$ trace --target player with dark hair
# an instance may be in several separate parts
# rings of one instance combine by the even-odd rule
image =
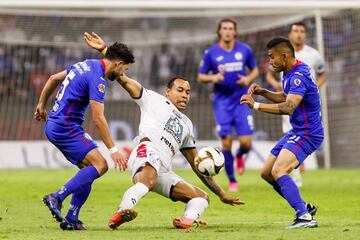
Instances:
[[[134,63],[134,57],[131,51],[125,44],[119,43],[115,43],[110,46],[104,59],[90,59],[74,64],[67,69],[51,76],[48,80],[41,94],[34,116],[37,121],[46,121],[45,128],[45,133],[51,143],[55,145],[64,155],[68,161],[80,168],[76,175],[65,184],[61,189],[54,193],[44,196],[43,200],[49,209],[54,218],[60,223],[60,227],[64,230],[86,230],[82,223],[78,218],[80,210],[83,205],[86,201],[91,191],[91,187],[94,180],[105,174],[108,169],[107,162],[98,149],[97,145],[81,126],[84,120],[84,114],[90,104],[92,112],[92,119],[104,143],[110,152],[116,168],[122,171],[126,169],[127,165],[127,161],[120,153],[110,135],[107,122],[104,113],[104,100],[108,80],[112,81],[116,79],[126,71],[131,63]],[[47,101],[60,84],[61,84],[56,96],[55,103],[48,116],[45,109]],[[72,193],[69,211],[64,219],[61,214],[62,201]]]
[[[289,228],[310,227],[317,227],[317,222],[313,217],[317,210],[315,206],[305,203],[301,197],[298,188],[292,179],[288,174],[301,163],[313,152],[320,146],[323,140],[324,136],[321,114],[320,98],[318,88],[312,74],[309,66],[297,60],[295,56],[294,48],[289,40],[285,38],[274,38],[267,44],[270,63],[276,72],[284,72],[282,83],[283,92],[272,92],[261,87],[255,83],[251,85],[248,91],[248,95],[244,95],[241,99],[241,104],[246,104],[252,109],[273,114],[283,115],[290,115],[290,121],[293,129],[285,135],[272,150],[261,172],[261,176],[283,197],[296,212],[297,217]],[[260,95],[276,103],[273,104],[259,103],[254,101],[251,94]]]
[[[133,220],[138,214],[133,208],[150,190],[174,201],[181,201],[187,204],[182,217],[173,219],[174,227],[185,229],[190,229],[202,226],[206,226],[206,222],[199,220],[200,216],[207,207],[209,199],[206,192],[188,183],[172,171],[172,162],[174,155],[180,151],[188,161],[193,170],[206,186],[218,196],[222,202],[232,205],[244,204],[243,202],[226,194],[213,178],[205,176],[199,173],[194,164],[194,160],[197,155],[192,122],[182,111],[185,110],[190,99],[190,83],[182,77],[175,77],[169,80],[166,90],[166,97],[145,88],[138,82],[122,74],[117,80],[139,106],[141,110],[141,118],[137,140],[138,144],[129,156],[128,167],[131,172],[134,185],[129,188],[124,194],[118,210],[114,214],[109,221],[109,228],[115,229],[122,224]],[[85,39],[90,47],[102,50],[106,44],[98,35],[85,33]]]
[[[318,86],[320,88],[324,85],[326,81],[325,68],[325,62],[323,58],[319,52],[315,49],[305,44],[306,40],[307,30],[306,25],[302,22],[297,22],[290,25],[288,35],[290,41],[294,48],[295,52],[295,58],[307,64],[311,68],[311,72],[315,78]],[[268,72],[267,71],[266,78],[267,82],[271,84],[276,91],[282,91],[281,82],[277,80],[277,76],[282,79],[282,74],[277,74],[270,68]],[[290,131],[292,129],[288,115],[282,115],[282,129],[284,134]],[[292,177],[299,188],[303,185],[300,173],[300,167],[293,170]],[[309,156],[315,158],[315,153]]]
[[[235,128],[237,137],[240,143],[240,147],[236,153],[237,170],[238,174],[243,174],[244,170],[244,154],[249,152],[252,143],[253,121],[251,109],[247,106],[238,104],[241,96],[247,92],[248,86],[254,79],[258,77],[259,73],[251,47],[243,42],[236,40],[237,30],[237,22],[231,18],[224,18],[218,23],[217,34],[220,40],[206,50],[199,68],[198,81],[202,83],[214,83],[214,90],[213,105],[217,130],[222,142],[223,153],[225,157],[225,168],[229,181],[229,191],[237,191],[238,187],[234,172],[234,158],[231,151],[233,136],[233,128]],[[251,70],[247,74],[247,68]]]

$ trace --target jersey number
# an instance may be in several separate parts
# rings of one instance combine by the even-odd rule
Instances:
[[[63,98],[65,91],[66,88],[70,82],[70,80],[71,80],[75,77],[75,73],[72,71],[70,71],[68,75],[66,77],[59,89],[56,96],[56,99],[59,101]]]

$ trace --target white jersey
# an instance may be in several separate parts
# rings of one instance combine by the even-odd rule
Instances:
[[[144,137],[148,137],[154,145],[159,151],[160,158],[163,166],[164,167],[169,170],[171,169],[172,158],[179,150],[189,148],[195,148],[195,143],[192,123],[188,117],[182,113],[165,97],[153,91],[143,88],[140,98],[133,100],[140,106],[141,112],[141,118],[139,128],[139,135],[137,139],[141,139]]]
[[[307,64],[311,69],[312,73],[316,80],[316,74],[320,74],[325,72],[325,64],[324,60],[320,54],[317,50],[307,45],[304,45],[302,49],[300,50],[301,51],[295,52],[295,58]]]
[[[325,69],[325,64],[324,60],[320,54],[317,50],[307,45],[304,45],[302,49],[300,51],[296,52],[295,53],[295,58],[307,64],[311,69],[312,76],[313,76],[315,80],[318,73],[319,74],[324,73]],[[292,129],[292,127],[290,123],[290,119],[288,115],[282,115],[282,127],[283,133],[287,133],[288,132]],[[282,79],[282,75],[281,73],[281,77]]]

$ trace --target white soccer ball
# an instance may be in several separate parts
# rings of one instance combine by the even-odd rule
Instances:
[[[207,176],[212,176],[216,175],[220,172],[224,165],[225,161],[225,159],[221,151],[220,152],[217,148],[211,147],[204,147],[198,151],[197,157],[195,159],[195,166],[200,173]]]

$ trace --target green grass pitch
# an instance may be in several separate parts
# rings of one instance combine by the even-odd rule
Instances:
[[[132,222],[124,224],[116,231],[112,231],[107,228],[107,221],[117,207],[124,192],[131,184],[129,172],[123,173],[111,171],[94,183],[92,193],[82,210],[80,217],[87,227],[89,231],[75,232],[65,232],[59,229],[59,224],[55,222],[41,200],[43,195],[56,190],[75,173],[76,169],[54,170],[0,170],[0,239],[32,239],[36,240],[67,239],[148,239],[229,239],[240,239],[293,240],[304,239],[309,240],[324,239],[328,240],[337,239],[360,239],[360,170],[344,170],[340,169],[309,171],[303,174],[304,186],[301,190],[303,198],[317,205],[319,209],[316,217],[319,223],[319,229],[306,229],[286,230],[285,227],[289,225],[293,219],[294,213],[284,200],[275,193],[270,186],[261,180],[258,171],[247,171],[244,176],[238,178],[240,189],[238,194],[247,204],[243,206],[231,206],[223,204],[214,194],[210,194],[210,205],[202,217],[209,224],[206,230],[187,231],[174,229],[172,225],[172,219],[182,214],[184,207],[183,203],[175,202],[153,193],[149,194],[135,207],[139,214],[137,219]],[[189,182],[194,184],[209,192],[205,187],[190,170],[182,170],[177,172]],[[226,188],[226,179],[223,172],[215,178],[222,186]],[[64,204],[63,214],[67,210],[69,199]]]

